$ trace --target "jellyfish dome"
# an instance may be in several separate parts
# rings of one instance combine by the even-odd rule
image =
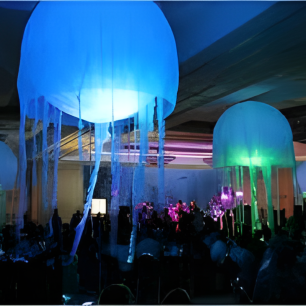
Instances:
[[[0,142],[0,157],[1,155],[0,164],[0,183],[3,190],[10,190],[14,188],[14,185],[16,177],[17,171],[17,159],[10,148],[3,142]]]
[[[298,183],[301,190],[301,192],[306,192],[306,162],[302,162],[297,168],[296,172],[297,178]]]
[[[163,113],[165,118],[172,112],[175,106],[178,86],[178,61],[175,40],[171,29],[165,17],[156,4],[152,2],[99,1],[81,2],[44,1],[39,3],[33,12],[29,20],[24,33],[21,51],[21,59],[18,78],[18,89],[21,102],[24,105],[35,99],[41,97],[58,109],[70,115],[92,122],[99,123],[126,118],[138,112],[140,108],[148,104],[156,97],[164,99]]]
[[[269,167],[273,166],[282,167],[295,167],[295,159],[292,132],[289,124],[286,118],[276,109],[266,104],[258,102],[249,101],[237,104],[225,111],[218,121],[215,127],[213,137],[213,164],[214,168],[229,167],[227,166]]]

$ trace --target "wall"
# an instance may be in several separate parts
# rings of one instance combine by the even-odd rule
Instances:
[[[213,195],[217,192],[217,174],[216,170],[197,170],[175,169],[169,169],[165,168],[165,196],[169,196],[172,197],[172,203],[174,204],[181,200],[189,205],[191,200],[196,200],[198,207],[205,208]],[[158,168],[146,168],[145,173],[146,179],[143,201],[148,201],[157,203],[158,199]]]
[[[175,204],[179,199],[189,204],[191,200],[195,199],[199,207],[205,208],[213,195],[217,193],[217,174],[216,170],[196,170],[174,169],[169,169],[165,168],[165,196],[170,196],[173,198],[172,203]],[[144,194],[141,201],[148,201],[157,203],[158,193],[158,168],[149,167],[145,169],[145,179]],[[94,198],[106,198],[109,205],[111,198],[111,174],[110,167],[102,166],[99,171],[97,182],[94,193]],[[122,167],[121,172],[120,195],[120,205],[130,206],[132,201],[131,197],[133,174],[133,167]],[[84,166],[84,185],[87,189],[89,175],[87,175],[88,170],[88,166]]]
[[[101,163],[100,166],[99,170],[96,184],[93,195],[93,198],[105,198],[107,202],[107,207],[108,209],[111,202],[111,187],[112,181],[110,163]],[[90,166],[84,166],[84,190],[87,190],[89,186],[90,172]]]
[[[60,162],[58,168],[58,188],[57,195],[58,203],[57,201],[58,207],[59,215],[62,219],[62,223],[70,223],[71,218],[73,213],[77,210],[83,211],[84,203],[83,177],[83,165],[79,163]]]
[[[200,208],[205,209],[208,203],[211,199],[213,195],[217,194],[217,171],[212,169],[210,170],[189,170],[169,169],[165,169],[165,195],[172,195],[175,204],[179,200],[181,200],[189,205],[191,200],[196,200],[197,204]]]

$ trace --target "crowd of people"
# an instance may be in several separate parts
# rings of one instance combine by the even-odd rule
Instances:
[[[20,240],[16,243],[15,232],[15,227],[12,225],[7,225],[3,228],[2,233],[3,240],[2,245],[3,254],[0,259],[9,259],[14,261],[41,261],[54,268],[55,259],[61,259],[70,254],[76,233],[76,228],[82,219],[83,215],[78,209],[72,216],[70,223],[66,223],[62,224],[62,220],[56,208],[50,220],[44,227],[41,224],[37,225],[30,221],[25,223],[24,227],[20,233]],[[204,219],[203,214],[193,200],[190,204],[189,214],[182,210],[182,200],[176,206],[178,217],[178,222],[173,222],[169,214],[169,209],[165,208],[163,212],[159,214],[155,211],[153,206],[149,205],[139,213],[138,239],[138,243],[143,239],[153,237],[155,240],[158,233],[162,233],[162,239],[171,241],[176,240],[180,243],[186,242],[191,237],[195,237],[203,231],[204,223]],[[104,234],[104,242],[109,230],[109,216],[102,216],[99,214],[93,218],[89,212],[84,229],[77,251],[77,260],[79,279],[79,288],[92,292],[98,292],[99,277],[98,268],[99,262],[98,257],[99,247],[97,238]],[[128,231],[132,230],[129,213],[126,224],[130,226]],[[88,275],[90,271],[97,271],[92,275]],[[92,264],[92,268],[87,266]],[[88,280],[92,280],[90,285]],[[118,223],[119,228],[121,223]]]
[[[188,258],[197,256],[222,268],[231,279],[236,281],[237,288],[243,287],[246,292],[245,296],[251,297],[254,291],[256,278],[260,275],[261,259],[270,254],[264,252],[269,248],[273,251],[273,243],[262,241],[256,235],[252,237],[251,232],[245,229],[242,236],[228,238],[228,231],[220,229],[220,225],[202,211],[194,200],[188,206],[180,201],[173,207],[166,207],[160,214],[154,208],[154,203],[141,203],[133,213],[138,215],[137,221],[136,264],[139,258],[137,251],[140,250],[140,255],[147,253],[156,254],[164,248],[164,257],[170,245],[176,245],[180,250],[185,245],[189,253]],[[48,275],[50,275],[50,286],[54,291],[54,304],[61,303],[62,295],[62,264],[64,260],[71,252],[76,234],[76,229],[84,216],[78,211],[72,215],[70,223],[63,223],[56,208],[50,220],[44,227],[31,222],[26,223],[20,234],[20,241],[16,243],[14,226],[6,225],[2,231],[2,252],[0,256],[0,264],[9,262],[42,263],[47,267]],[[74,264],[77,264],[77,274],[79,275],[78,290],[84,290],[88,293],[98,293],[101,288],[101,279],[103,279],[102,289],[112,284],[122,283],[128,274],[121,273],[115,259],[101,253],[102,248],[109,242],[108,235],[110,231],[109,216],[98,215],[93,217],[89,212],[76,254]],[[118,216],[118,234],[117,244],[129,245],[132,228],[131,213],[128,207],[122,207]],[[283,261],[278,260],[281,269],[287,269],[287,261],[282,259],[281,254],[287,258],[287,253],[292,255],[292,262],[296,261],[294,255],[303,252],[304,245],[297,242],[295,247],[289,239],[283,240],[285,236],[277,236],[276,239],[281,239],[282,244],[278,245],[278,255]],[[126,285],[134,292],[135,284],[132,279],[129,284],[125,281]],[[276,272],[271,269],[271,275]],[[152,251],[148,249],[152,246]]]
[[[25,223],[24,228],[20,232],[20,241],[16,244],[15,226],[9,224],[2,228],[2,234],[3,238],[2,247],[3,251],[9,254],[22,256],[25,249],[29,249],[33,252],[36,246],[42,251],[46,250],[50,246],[55,243],[56,243],[58,249],[64,254],[69,253],[71,250],[75,234],[75,229],[82,219],[82,215],[79,210],[72,216],[70,224],[66,223],[62,224],[62,221],[58,214],[58,210],[55,208],[53,215],[48,223],[44,227],[41,224],[37,225],[31,221]]]
[[[202,236],[205,232],[204,227],[205,223],[211,225],[211,221],[206,218],[203,211],[197,206],[196,201],[191,201],[186,210],[186,204],[179,200],[175,207],[165,207],[163,211],[159,214],[155,211],[151,203],[148,205],[143,205],[142,211],[138,213],[138,227],[140,234],[139,240],[141,240],[147,237],[152,238],[158,233],[162,231],[163,233],[163,237],[168,240],[175,240],[179,243],[182,244],[189,241],[190,239],[194,240],[198,237]]]
[[[7,224],[2,230],[2,235],[3,239],[2,246],[2,250],[8,254],[16,256],[29,255],[31,251],[34,258],[39,252],[42,253],[55,243],[58,250],[63,254],[69,254],[72,248],[75,236],[77,226],[82,220],[83,214],[78,210],[72,216],[70,223],[63,223],[56,208],[53,215],[44,228],[41,224],[37,225],[31,221],[26,223],[20,233],[20,241],[16,245],[15,232],[15,226]],[[195,236],[203,231],[205,222],[204,214],[197,205],[195,201],[191,201],[187,212],[182,209],[183,202],[179,199],[175,209],[177,216],[176,222],[173,221],[169,214],[169,208],[165,208],[161,213],[157,213],[151,203],[143,207],[142,211],[138,213],[138,230],[142,232],[146,231],[149,237],[155,230],[164,231],[171,238],[185,241],[191,236]],[[88,240],[95,241],[95,244],[101,230],[105,232],[109,231],[108,227],[109,223],[109,216],[101,216],[100,213],[93,218],[89,212],[79,246],[81,250],[83,244],[88,244]],[[131,218],[129,213],[127,220]],[[128,221],[129,225],[131,226],[131,221]]]
[[[42,264],[46,267],[50,267],[51,271],[55,271],[50,277],[50,281],[57,285],[54,292],[50,295],[58,297],[51,302],[58,304],[62,302],[62,265],[71,252],[76,232],[76,228],[81,221],[83,216],[79,210],[73,214],[70,223],[66,223],[62,224],[62,220],[56,208],[50,220],[44,227],[41,224],[37,225],[33,222],[26,222],[23,229],[20,232],[20,238],[17,242],[16,235],[16,227],[13,225],[7,225],[2,229],[0,261],[4,264],[20,262],[24,262],[27,265],[38,265]],[[105,220],[99,215],[92,220],[90,211],[75,257],[78,267],[77,271],[79,275],[79,286],[92,292],[97,292],[98,288],[98,261],[97,257],[98,251],[98,245],[96,239],[99,235],[100,226],[99,228],[100,221]],[[87,283],[91,278],[86,277],[88,273],[86,272],[96,270],[97,272],[91,284]],[[88,266],[94,261],[95,269],[88,269]],[[3,298],[0,293],[0,300]],[[107,228],[102,226],[102,230]],[[24,302],[20,299],[19,302]]]

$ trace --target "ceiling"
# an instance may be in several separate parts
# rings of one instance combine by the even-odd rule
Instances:
[[[267,103],[281,110],[290,123],[295,141],[306,142],[306,2],[230,1],[165,1],[157,1],[157,5],[161,8],[173,31],[176,40],[179,60],[180,78],[176,109],[166,120],[166,129],[170,131],[212,134],[215,123],[225,110],[236,103],[251,100]],[[0,1],[0,141],[5,141],[17,156],[18,149],[19,103],[16,85],[22,36],[28,19],[37,2],[20,1],[10,2]]]
[[[279,109],[292,109],[283,112],[289,120],[295,112],[295,107],[304,107],[306,100],[306,60],[305,56],[306,46],[306,2],[278,2],[260,14],[210,45],[180,65],[180,83],[176,108],[167,120],[167,128],[172,129],[184,124],[193,122],[215,123],[224,111],[229,107],[240,102],[250,100],[267,103]],[[296,109],[297,114],[301,114],[301,109]]]

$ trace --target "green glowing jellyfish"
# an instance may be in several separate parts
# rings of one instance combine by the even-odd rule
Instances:
[[[295,177],[295,159],[292,132],[289,124],[286,118],[276,109],[266,104],[258,102],[249,101],[237,104],[225,111],[218,121],[215,127],[213,137],[213,168],[235,167],[237,175],[239,166],[249,167],[252,199],[252,225],[253,231],[257,215],[257,205],[256,194],[258,170],[262,171],[266,189],[268,209],[268,222],[273,234],[274,228],[271,183],[271,179],[272,167],[279,168],[292,168],[293,177]]]

